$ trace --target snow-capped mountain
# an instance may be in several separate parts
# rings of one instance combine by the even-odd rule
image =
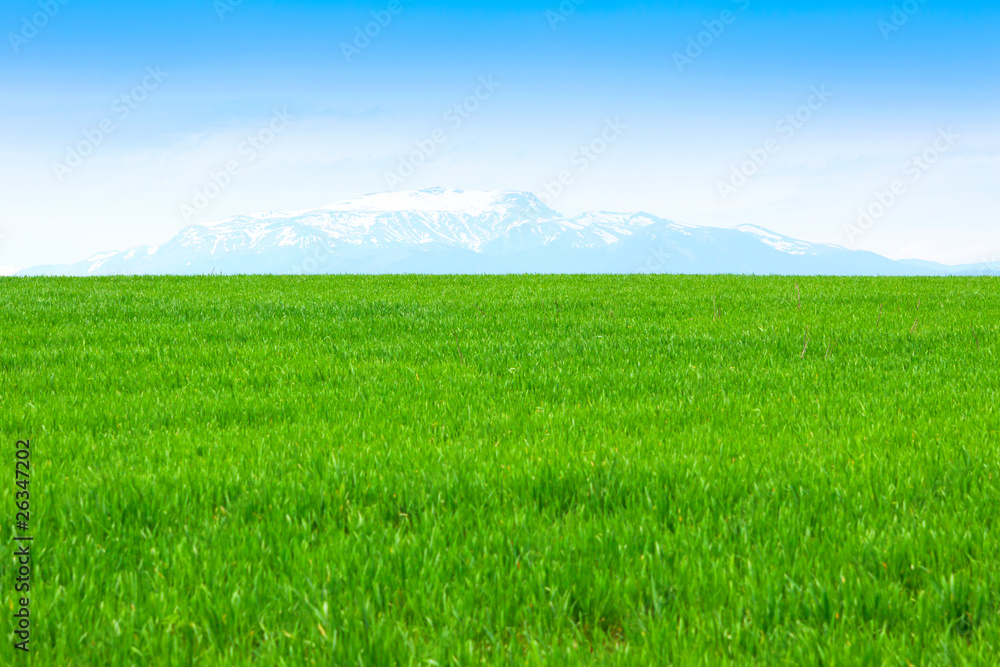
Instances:
[[[868,252],[794,240],[749,224],[732,229],[700,227],[672,222],[649,214],[597,212],[565,218],[528,192],[478,192],[432,188],[419,191],[371,194],[311,210],[285,212],[275,211],[189,226],[165,244],[102,254],[70,266],[42,266],[20,272],[25,275],[73,275],[251,273],[277,274],[332,273],[727,273],[863,275],[924,275],[975,272],[976,267],[948,267],[924,262],[902,263]]]

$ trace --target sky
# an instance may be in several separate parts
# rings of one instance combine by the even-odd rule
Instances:
[[[462,3],[395,0],[355,3],[260,0],[186,0],[142,4],[131,0],[4,0],[0,13],[0,274],[42,264],[77,262],[96,253],[167,241],[185,226],[258,211],[313,208],[367,193],[432,187],[532,191],[564,215],[593,210],[648,212],[678,222],[725,227],[754,223],[794,238],[871,250],[887,256],[975,264],[1000,262],[1000,2],[948,0],[806,2],[751,0],[628,3],[585,0]]]

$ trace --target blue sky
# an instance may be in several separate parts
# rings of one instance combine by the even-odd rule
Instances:
[[[310,208],[368,192],[436,186],[545,191],[565,171],[572,181],[550,203],[558,211],[641,210],[688,223],[724,226],[753,223],[799,238],[873,250],[887,255],[972,263],[1000,261],[1000,7],[994,2],[768,2],[761,0],[702,2],[406,2],[346,3],[206,0],[154,3],[87,0],[7,0],[0,11],[0,198],[0,266],[4,272],[42,263],[77,261],[96,252],[167,240],[185,225],[258,210]],[[621,129],[611,142],[599,140],[610,121]]]

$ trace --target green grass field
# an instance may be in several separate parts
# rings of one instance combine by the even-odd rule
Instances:
[[[32,438],[31,527],[33,542],[32,656],[35,665],[548,665],[749,664],[859,665],[996,664],[1000,653],[1000,365],[1000,282],[995,279],[797,279],[785,277],[409,277],[13,279],[0,280],[0,433],[4,440],[0,495],[8,554],[2,560],[3,664],[15,664],[12,633],[15,440]]]

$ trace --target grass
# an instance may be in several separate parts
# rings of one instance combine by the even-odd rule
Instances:
[[[14,440],[32,437],[33,659],[44,665],[445,665],[996,664],[1000,645],[1000,390],[1000,283],[994,279],[855,279],[635,276],[631,277],[304,277],[13,279],[0,281],[0,427],[9,468],[0,495],[13,523]],[[0,606],[14,609],[12,559],[2,558]],[[0,664],[17,660],[9,640],[0,645]]]

